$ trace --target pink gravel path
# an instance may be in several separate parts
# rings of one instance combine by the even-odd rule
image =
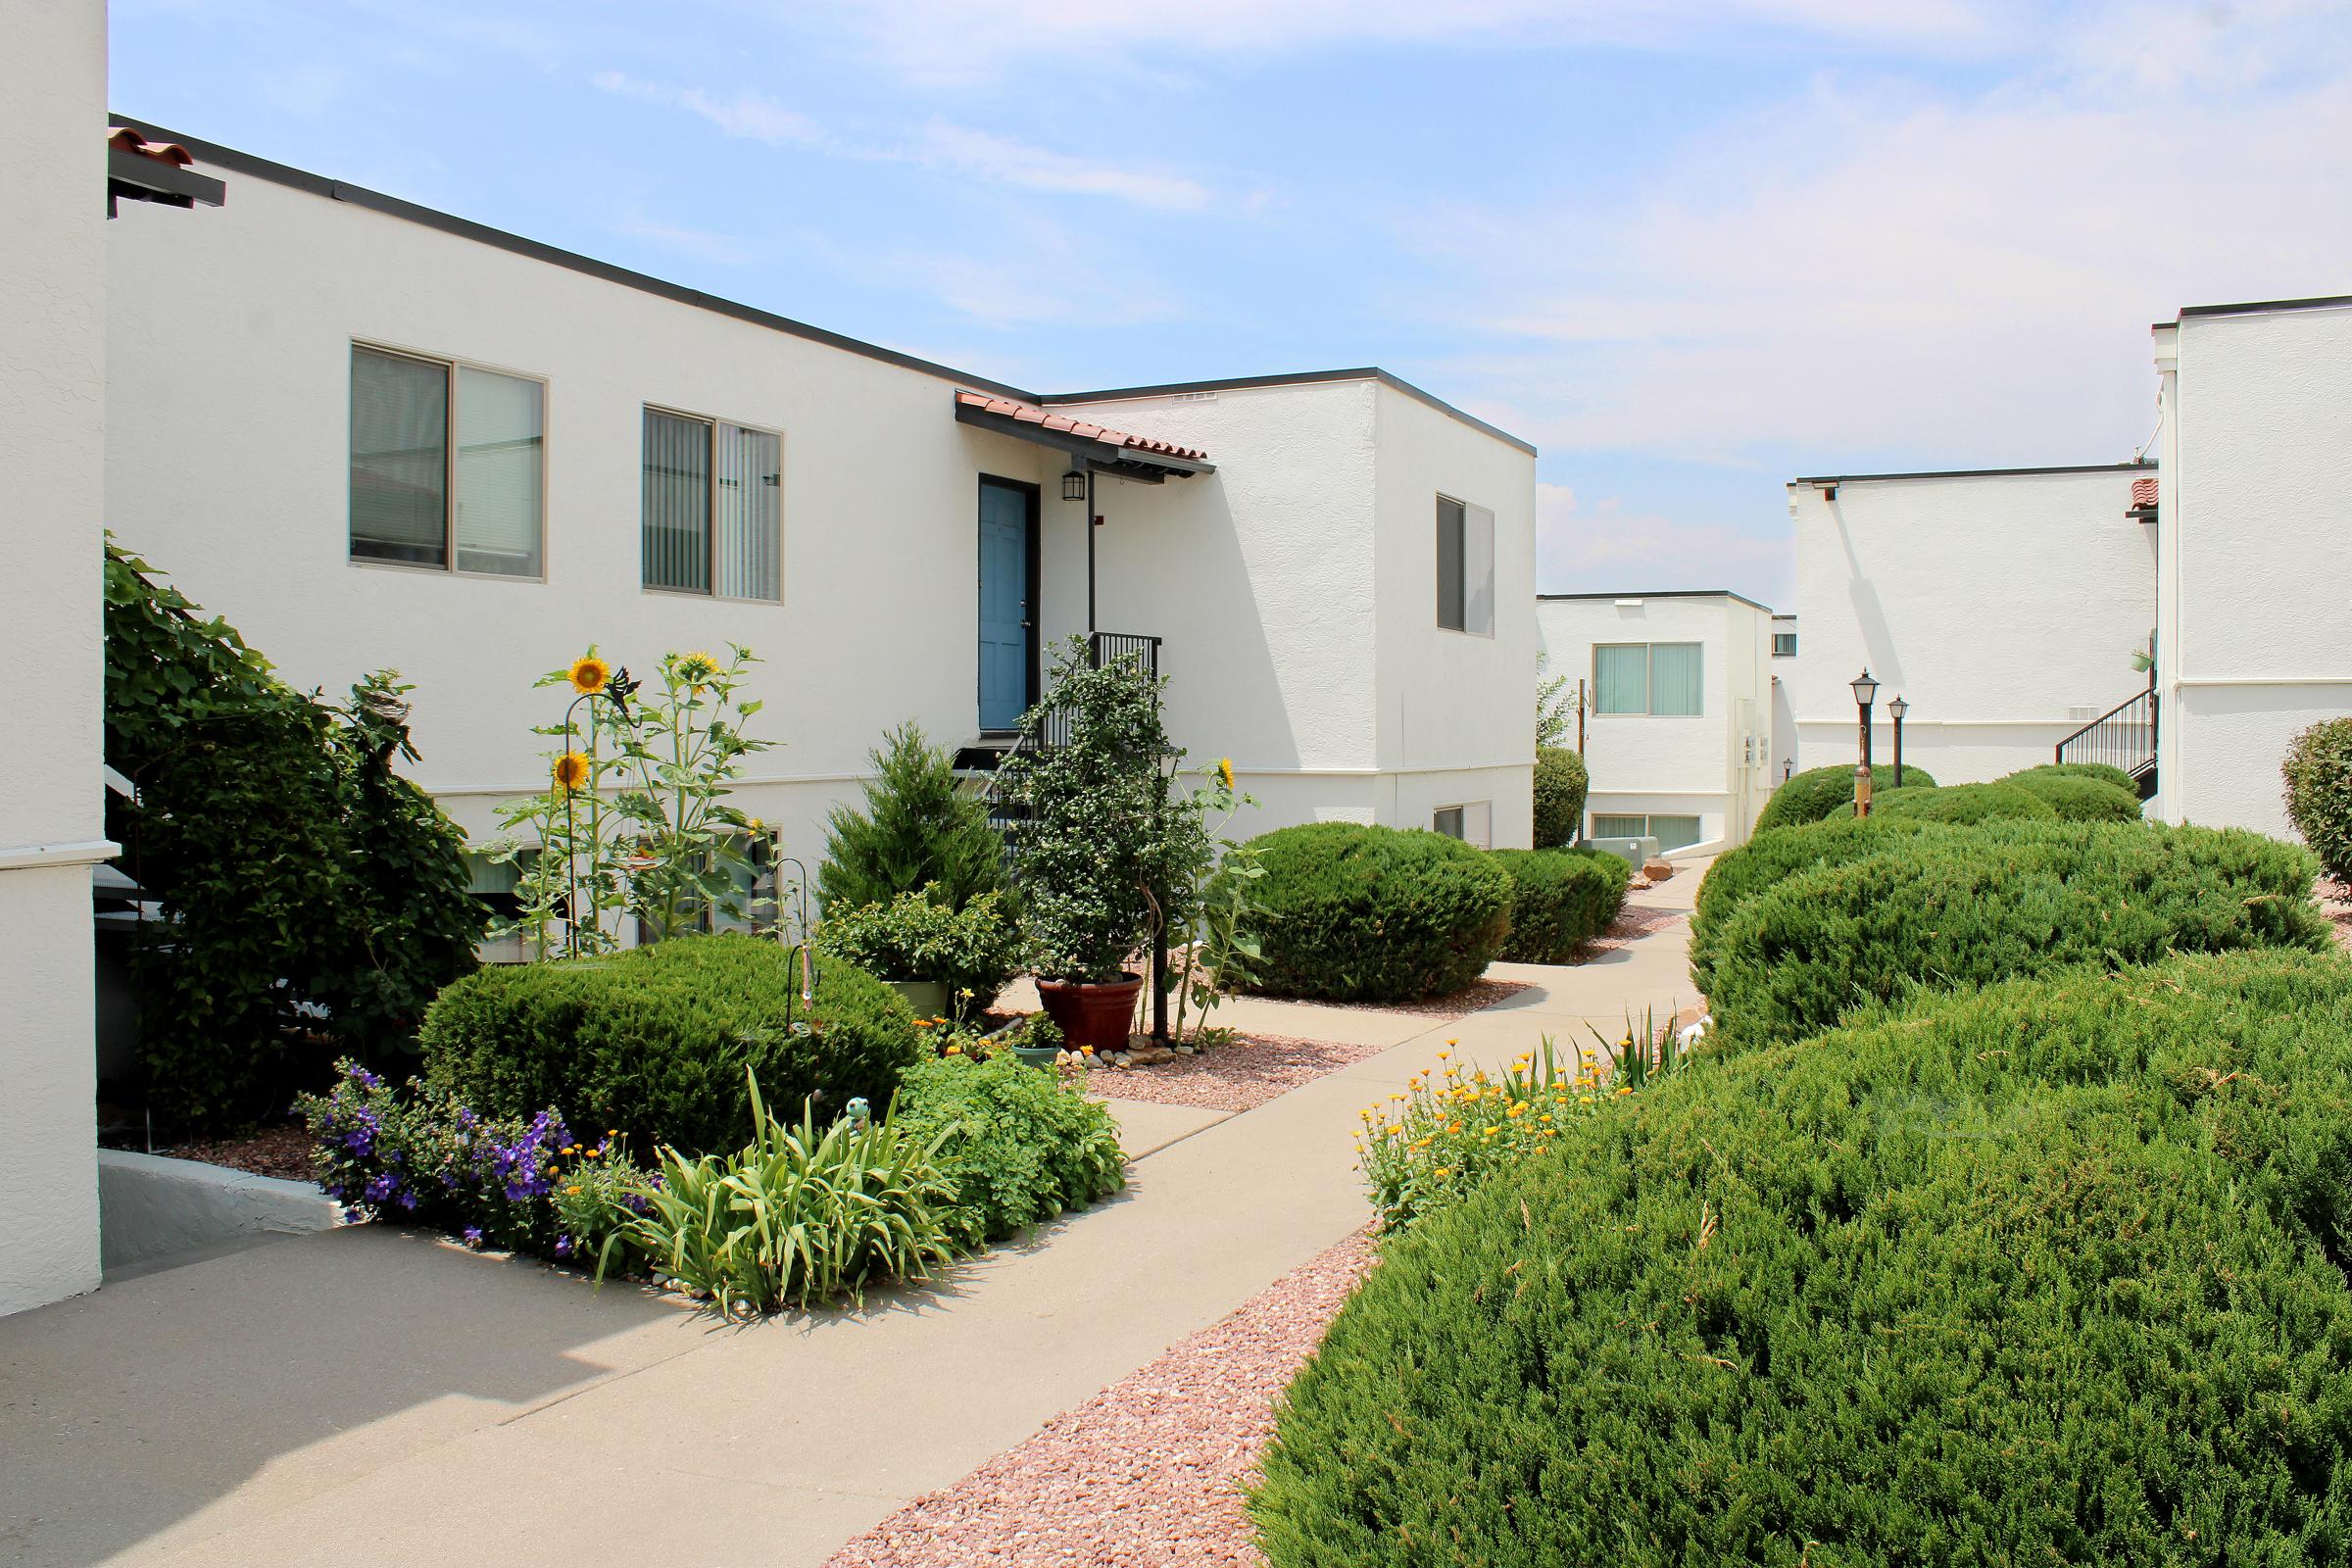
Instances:
[[[2321,877],[2316,884],[2316,895],[2323,912],[2331,923],[2333,937],[2339,947],[2352,953],[2352,885]]]
[[[1344,1007],[1348,1009],[1423,1016],[1441,1020],[1459,1018],[1493,1005],[1530,988],[1526,982],[1483,978],[1458,991],[1445,996],[1407,1002],[1388,1003],[1355,1001],[1341,1003],[1268,996],[1251,995],[1251,1002],[1290,1006]]]
[[[835,1553],[825,1568],[949,1568],[1115,1564],[1125,1568],[1260,1564],[1242,1492],[1273,1429],[1272,1404],[1372,1260],[1369,1238],[1359,1232],[1290,1273],[1218,1323],[1180,1342],[1157,1359],[1102,1391],[952,1486],[915,1500]]]
[[[1279,1036],[1250,1035],[1191,1056],[1148,1066],[1124,1068],[1098,1066],[1088,1073],[1086,1089],[1104,1098],[1239,1111],[1258,1106],[1297,1087],[1389,1049],[1387,1045],[1326,1042]]]
[[[1587,956],[1626,947],[1690,916],[1688,910],[1628,903],[1610,926],[1589,944],[1585,951]]]

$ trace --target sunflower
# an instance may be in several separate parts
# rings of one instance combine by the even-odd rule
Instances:
[[[1223,787],[1230,792],[1235,786],[1235,773],[1230,758],[1222,758],[1217,764],[1217,773]]]
[[[717,661],[708,652],[696,651],[677,657],[673,666],[674,677],[692,691],[699,693],[707,687],[720,670]]]
[[[583,754],[575,751],[567,751],[556,759],[552,768],[552,775],[557,787],[566,791],[577,789],[587,780],[590,770],[589,759]]]
[[[592,653],[582,657],[573,662],[568,671],[569,683],[579,694],[596,695],[604,690],[612,673],[610,664]]]

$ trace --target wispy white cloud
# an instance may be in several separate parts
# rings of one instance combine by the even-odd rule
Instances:
[[[737,237],[719,232],[673,225],[633,217],[612,224],[612,232],[647,241],[665,249],[728,267],[743,266],[754,260],[754,252],[747,243]]]
[[[1731,588],[1774,603],[1788,596],[1793,564],[1785,536],[1686,519],[1624,505],[1622,497],[1607,497],[1586,507],[1571,487],[1555,484],[1537,485],[1537,585],[1544,592],[1666,590],[1680,588]]]
[[[681,110],[705,120],[728,136],[867,162],[906,164],[951,172],[993,185],[1051,194],[1108,197],[1147,209],[1191,212],[1210,205],[1211,193],[1202,183],[1182,174],[1077,156],[935,119],[908,139],[860,141],[831,133],[811,118],[754,90],[718,94],[606,71],[590,78],[599,90],[643,103]]]

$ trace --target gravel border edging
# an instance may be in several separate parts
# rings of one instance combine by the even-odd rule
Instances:
[[[948,1487],[914,1500],[834,1553],[824,1568],[966,1568],[970,1565],[1119,1564],[1126,1568],[1261,1564],[1243,1492],[1273,1429],[1273,1404],[1374,1258],[1369,1234],[1358,1232],[1294,1270],[1211,1327],[1196,1333]]]

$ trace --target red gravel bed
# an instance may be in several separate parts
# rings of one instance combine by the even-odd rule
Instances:
[[[1301,1085],[1389,1049],[1388,1045],[1339,1043],[1279,1036],[1249,1035],[1190,1056],[1180,1055],[1167,1062],[1127,1068],[1097,1066],[1087,1074],[1086,1089],[1104,1098],[1236,1111],[1249,1110]]]
[[[1356,1001],[1339,1002],[1251,995],[1250,1001],[1293,1006],[1341,1007],[1346,1009],[1431,1017],[1440,1020],[1459,1018],[1499,1003],[1530,987],[1526,982],[1481,978],[1462,990],[1445,996],[1408,1002],[1389,1003]]]
[[[1113,1565],[1130,1568],[1262,1564],[1242,1494],[1273,1430],[1272,1405],[1372,1260],[1369,1239],[1358,1233],[1290,1273],[1215,1325],[1192,1336],[956,1483],[910,1503],[835,1553],[825,1568],[967,1568],[971,1565]]]
[[[2339,947],[2352,953],[2352,885],[2322,877],[2316,884],[2316,895],[2322,910],[2331,924],[2333,937]]]
[[[1688,910],[1628,903],[1606,930],[1589,944],[1585,950],[1586,956],[1620,949],[1690,917]]]
[[[312,1156],[313,1145],[305,1126],[292,1122],[240,1139],[191,1143],[156,1151],[166,1156],[209,1163],[260,1175],[309,1183],[318,1180]]]

